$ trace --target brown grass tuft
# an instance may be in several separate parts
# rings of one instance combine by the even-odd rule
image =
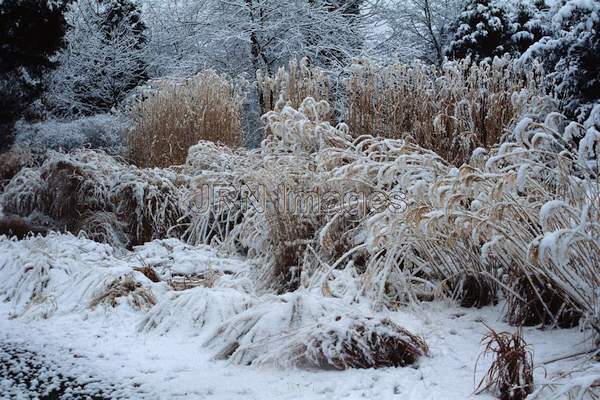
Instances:
[[[351,368],[369,368],[402,367],[412,364],[421,356],[428,354],[428,347],[423,339],[415,335],[388,319],[355,318],[338,316],[334,319],[345,329],[331,329],[324,332],[320,331],[321,326],[315,327],[309,341],[304,358],[308,365],[343,370]]]
[[[67,227],[71,232],[77,234],[80,232],[84,232],[87,238],[94,241],[102,243],[107,243],[114,247],[126,247],[130,240],[127,234],[127,225],[118,219],[114,212],[98,211],[88,211],[83,214]]]
[[[541,325],[553,327],[570,328],[577,326],[582,316],[582,312],[573,305],[571,301],[562,294],[558,288],[553,288],[551,283],[542,281],[539,277],[533,276],[521,276],[515,279],[510,288],[520,296],[507,296],[507,317],[509,324],[517,326],[532,326]]]
[[[422,338],[411,333],[389,319],[358,313],[341,300],[300,290],[295,292],[269,298],[230,319],[216,329],[206,345],[218,345],[217,359],[226,359],[241,365],[276,365],[284,367],[294,366],[298,367],[332,369],[402,367],[416,362],[419,357],[428,354],[428,346]]]
[[[116,308],[119,298],[126,298],[131,306],[141,310],[148,309],[155,305],[157,300],[151,290],[145,287],[134,278],[132,274],[126,274],[113,280],[95,296],[90,303],[90,307],[94,308],[101,304],[106,304]]]
[[[281,110],[286,104],[296,109],[300,107],[305,98],[310,97],[318,101],[324,100],[328,102],[330,95],[330,81],[328,76],[321,69],[310,65],[308,59],[304,58],[300,61],[294,60],[290,61],[288,68],[281,67],[273,77],[260,70],[257,71],[257,81],[262,114],[275,110]]]
[[[160,281],[160,279],[155,270],[150,266],[146,265],[146,266],[134,268],[134,270],[140,272],[145,276],[151,281],[155,283],[161,282]]]
[[[498,290],[497,283],[492,279],[479,275],[474,272],[464,272],[458,277],[449,281],[448,286],[448,292],[451,297],[459,301],[461,306],[468,308],[474,307],[479,308],[493,304],[498,302],[497,294]]]
[[[490,368],[475,390],[496,390],[499,394],[501,400],[524,400],[533,390],[533,359],[532,354],[527,348],[527,344],[523,339],[521,331],[519,330],[512,334],[505,332],[499,333],[488,327],[489,331],[483,338],[482,343],[486,347],[481,355],[492,354],[494,359]]]
[[[44,204],[47,207],[48,215],[57,220],[64,221],[68,227],[76,223],[81,215],[95,210],[94,204],[100,199],[93,199],[96,191],[102,189],[101,183],[96,180],[94,175],[85,170],[75,162],[64,159],[60,159],[53,163],[49,164],[49,167],[44,169],[41,174],[41,178],[46,184],[48,190],[45,194]]]
[[[203,140],[223,143],[235,148],[243,144],[243,135],[240,115],[243,99],[240,89],[229,80],[213,71],[208,70],[182,82],[164,81],[154,82],[159,89],[145,100],[133,106],[132,113],[133,124],[126,138],[129,157],[136,165],[144,167],[164,167],[183,164],[186,159],[189,147]]]
[[[300,284],[300,277],[302,260],[309,244],[313,242],[316,227],[311,222],[308,218],[303,218],[288,211],[277,210],[270,212],[267,216],[267,223],[269,230],[269,234],[273,244],[273,258],[274,266],[271,279],[274,287],[278,288],[279,294],[296,290]]]
[[[26,167],[33,167],[36,163],[35,158],[30,149],[17,146],[13,146],[10,150],[0,154],[0,190],[22,169]]]
[[[179,205],[180,192],[187,182],[186,178],[170,169],[141,169],[124,163],[101,152],[84,150],[68,154],[52,153],[42,166],[35,169],[25,168],[7,184],[1,205],[7,212],[25,217],[35,212],[49,217],[58,223],[58,228],[77,234],[83,230],[90,239],[120,247],[128,247],[176,234],[181,230],[178,224],[181,216]]]

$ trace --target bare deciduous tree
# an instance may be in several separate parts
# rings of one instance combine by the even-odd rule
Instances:
[[[397,58],[401,61],[410,61],[416,58],[424,61],[441,65],[444,58],[444,48],[447,42],[448,28],[455,20],[465,0],[408,0],[404,1],[392,0],[371,0],[366,7],[370,10],[372,17],[379,22],[379,37],[374,41],[380,46],[379,51],[388,54],[395,53]]]
[[[112,2],[94,0],[78,0],[67,13],[67,21],[71,27],[66,36],[67,47],[56,57],[60,65],[52,77],[46,101],[56,114],[63,115],[92,114],[106,111],[124,99],[130,90],[146,77],[146,67],[145,63],[146,51],[145,39],[142,35],[143,27],[127,16],[116,18],[111,8]]]
[[[146,15],[151,31],[151,49],[156,57],[153,63],[156,74],[188,74],[209,67],[234,74],[245,72],[253,74],[256,69],[273,71],[293,58],[309,57],[312,62],[332,68],[348,63],[360,51],[362,18],[358,12],[358,1],[345,2],[341,5],[334,1],[302,0],[281,1],[271,0],[208,0],[200,3],[189,0],[173,1],[162,1],[150,0],[145,9]]]

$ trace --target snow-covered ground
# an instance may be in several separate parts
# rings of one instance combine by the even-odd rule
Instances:
[[[19,242],[0,238],[0,355],[4,366],[0,378],[0,399],[29,398],[52,389],[52,376],[66,377],[79,385],[77,391],[67,389],[66,393],[102,393],[110,398],[273,399],[466,399],[474,397],[474,389],[489,365],[490,359],[481,358],[475,370],[481,350],[480,340],[486,331],[484,323],[495,329],[513,332],[514,328],[501,322],[502,305],[480,309],[463,309],[450,302],[438,301],[390,313],[386,316],[426,340],[431,353],[410,367],[337,371],[277,367],[272,365],[245,366],[214,358],[218,349],[205,344],[220,324],[240,310],[264,300],[231,277],[253,266],[241,259],[222,257],[209,247],[191,248],[176,240],[151,242],[132,252],[115,252],[108,246],[67,235],[52,235]],[[152,282],[139,272],[133,272],[134,279],[153,292],[156,305],[138,307],[132,296],[120,298],[113,304],[101,302],[91,307],[89,298],[96,299],[96,289],[120,274],[130,273],[134,265],[153,265],[161,279],[159,283]],[[591,348],[585,333],[578,330],[545,330],[525,328],[524,336],[534,354],[536,364]],[[210,269],[222,274],[213,288],[198,287],[175,292],[165,283],[178,274],[200,276]],[[575,358],[547,364],[536,370],[536,383],[572,368],[579,360]],[[16,385],[28,375],[34,375],[40,371],[36,385]],[[19,349],[20,358],[30,358],[36,361],[29,364],[15,359],[15,349]],[[475,397],[482,400],[494,397],[484,392]],[[39,275],[40,281],[31,280],[31,271]],[[17,287],[20,293],[10,292],[10,287]]]

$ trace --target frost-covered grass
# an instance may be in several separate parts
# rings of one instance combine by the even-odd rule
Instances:
[[[68,154],[52,152],[40,167],[22,169],[5,188],[2,203],[5,212],[26,217],[35,212],[44,214],[54,221],[55,229],[65,229],[76,234],[82,231],[95,240],[125,246],[140,244],[152,239],[165,237],[170,229],[176,230],[181,213],[178,206],[179,186],[185,185],[186,178],[172,170],[138,169],[103,153],[89,150],[79,150]]]
[[[428,354],[428,347],[423,339],[412,334],[389,319],[364,315],[340,299],[323,297],[306,291],[301,291],[276,297],[266,297],[262,302],[229,320],[218,328],[209,340],[208,344],[219,349],[216,357],[229,359],[239,364],[246,365],[274,364],[284,367],[295,366],[332,369],[397,367],[412,364],[421,356]]]
[[[322,290],[306,289],[284,295],[258,294],[246,283],[256,265],[238,258],[226,258],[207,246],[193,247],[174,239],[154,241],[128,251],[69,235],[52,234],[18,241],[0,237],[0,297],[1,340],[7,343],[20,343],[52,360],[56,370],[68,376],[94,376],[94,391],[115,383],[126,396],[150,398],[209,393],[221,398],[261,397],[287,393],[288,397],[342,398],[368,396],[389,396],[402,393],[409,399],[433,398],[465,399],[474,391],[474,379],[482,378],[491,360],[483,358],[473,370],[481,349],[477,343],[486,329],[482,322],[498,330],[511,330],[506,324],[500,322],[501,307],[489,307],[473,312],[439,301],[397,311],[373,312],[368,298],[339,297],[340,285],[330,288],[338,297],[323,295]],[[579,390],[589,391],[599,372],[581,357],[561,359],[575,353],[589,351],[592,343],[576,330],[542,330],[527,328],[523,333],[538,362],[550,361],[545,371],[536,370],[536,380],[549,386],[536,386],[536,395],[545,396]],[[178,275],[199,275],[209,270],[221,271],[223,275],[210,287],[197,287],[179,291],[172,289],[169,280]],[[156,269],[160,282],[153,282],[136,269],[142,264]],[[416,361],[414,368],[388,368],[357,370],[361,368],[405,365]],[[317,372],[314,368],[348,370],[335,375],[325,371]],[[10,382],[2,382],[6,391],[12,393],[25,390],[10,388]],[[251,365],[255,368],[239,368],[234,364]]]
[[[502,144],[487,152],[481,149],[475,152],[470,163],[456,169],[433,153],[403,140],[363,136],[353,140],[343,125],[336,129],[319,118],[327,112],[326,104],[307,100],[298,111],[288,107],[265,116],[273,135],[264,141],[261,149],[242,153],[220,153],[227,161],[190,172],[196,175],[196,182],[239,186],[241,182],[259,182],[275,192],[276,186],[283,183],[305,192],[324,190],[406,193],[406,209],[402,214],[390,209],[378,212],[372,210],[354,219],[340,213],[329,215],[296,215],[282,212],[280,199],[266,196],[267,209],[263,214],[240,203],[239,208],[217,215],[211,209],[205,214],[189,214],[190,224],[185,236],[192,242],[208,242],[233,251],[240,248],[249,255],[260,260],[263,272],[257,280],[261,283],[268,282],[279,290],[315,285],[334,286],[340,267],[355,277],[354,296],[367,295],[378,305],[393,306],[450,294],[460,297],[473,296],[484,300],[471,303],[480,306],[495,299],[498,291],[508,300],[507,317],[513,324],[573,326],[582,318],[597,330],[597,268],[600,258],[598,228],[598,168],[596,160],[598,133],[593,126],[570,123],[555,113],[524,118]],[[201,143],[190,151],[188,162],[192,167],[197,160],[216,159],[214,147]]]
[[[56,314],[65,314],[87,309],[101,296],[100,292],[114,281],[126,276],[130,271],[125,262],[116,259],[114,249],[108,245],[57,234],[52,234],[45,238],[39,237],[20,241],[3,238],[1,245],[4,254],[0,268],[3,277],[0,289],[2,300],[10,305],[9,317],[49,318]],[[126,277],[132,282],[147,281],[141,273],[133,274]],[[114,301],[119,297],[128,298],[130,293],[126,290],[112,296]]]
[[[2,189],[19,171],[25,167],[30,167],[36,165],[36,158],[30,149],[18,146],[13,146],[10,150],[0,154],[0,189]]]
[[[258,70],[256,79],[259,93],[264,103],[262,111],[264,113],[280,108],[287,104],[295,108],[299,107],[305,98],[311,97],[319,101],[321,100],[330,101],[331,97],[330,88],[332,84],[330,76],[321,69],[311,65],[306,57],[299,61],[295,60],[290,61],[287,68],[281,67],[272,76],[262,70]]]
[[[405,139],[353,135],[346,125],[330,126],[330,105],[307,97],[297,110],[288,105],[263,116],[270,135],[255,150],[235,149],[203,140],[190,148],[185,165],[162,169],[140,169],[100,152],[86,150],[68,154],[52,153],[40,167],[25,168],[6,186],[2,199],[3,211],[27,217],[34,212],[50,217],[57,225],[83,237],[53,235],[18,241],[0,238],[6,257],[0,265],[0,274],[8,274],[0,288],[13,317],[38,316],[127,312],[135,322],[135,334],[168,337],[182,331],[194,331],[209,356],[241,365],[346,369],[427,364],[427,355],[436,356],[426,331],[414,329],[391,317],[402,310],[419,310],[445,299],[459,300],[464,307],[503,305],[494,312],[513,326],[580,328],[586,336],[599,338],[600,195],[599,172],[600,136],[594,122],[600,113],[600,106],[585,125],[567,121],[540,98],[495,147],[475,150],[468,162],[457,168],[434,152]],[[356,207],[356,200],[344,198],[332,212],[301,213],[283,206],[282,186],[299,193],[403,194],[404,208]],[[206,188],[253,187],[259,208],[237,196],[230,200],[229,207],[220,207],[204,198]],[[546,390],[556,390],[565,381],[559,375],[543,381]],[[581,378],[581,391],[592,390],[591,378]],[[222,256],[245,257],[245,262],[211,256],[218,250]],[[587,363],[574,375],[592,376]],[[106,244],[84,240],[83,235]],[[543,390],[534,382],[535,394]]]
[[[347,83],[348,111],[347,122],[354,134],[365,133],[390,138],[410,138],[422,147],[433,150],[441,157],[458,166],[467,161],[472,151],[478,147],[488,148],[499,142],[512,122],[528,107],[533,99],[543,94],[543,74],[538,64],[527,70],[517,67],[509,56],[475,64],[468,58],[464,60],[444,63],[442,67],[417,63],[411,66],[403,64],[379,66],[365,60],[353,66]]]
[[[234,150],[204,140],[191,148],[185,165],[177,169],[137,169],[100,153],[85,151],[69,155],[54,154],[39,168],[22,170],[6,188],[3,201],[5,211],[26,216],[33,211],[45,213],[76,234],[81,229],[96,240],[129,246],[168,236],[180,237],[191,245],[209,244],[231,254],[242,254],[258,263],[250,277],[256,289],[283,293],[302,288],[318,288],[325,294],[341,292],[346,298],[369,297],[377,307],[393,307],[445,296],[458,297],[463,305],[482,306],[500,297],[507,300],[506,318],[515,325],[575,326],[581,321],[598,332],[597,267],[600,263],[598,164],[598,132],[592,123],[580,125],[539,107],[541,114],[524,117],[502,143],[489,151],[477,149],[469,162],[457,169],[434,153],[405,140],[366,136],[354,138],[343,124],[335,128],[327,122],[328,104],[307,98],[298,110],[288,107],[264,115],[271,134],[257,150]],[[298,193],[404,193],[406,210],[363,208],[355,216],[344,213],[298,213],[283,206],[282,185]],[[205,185],[215,188],[251,186],[263,210],[237,198],[227,207],[206,206]]]
[[[1,237],[0,296],[8,306],[8,318],[23,318],[31,321],[75,314],[101,315],[115,309],[128,310],[131,319],[136,321],[140,334],[155,333],[166,336],[170,331],[185,329],[215,331],[206,343],[214,350],[215,357],[228,359],[237,364],[274,364],[343,369],[358,367],[402,366],[416,362],[419,356],[427,354],[428,349],[425,341],[393,322],[363,311],[353,310],[345,301],[308,293],[297,293],[276,297],[268,295],[259,298],[243,283],[252,266],[241,261],[219,258],[208,248],[191,249],[176,240],[150,242],[129,252],[71,235],[51,234],[46,237],[33,237],[19,241]],[[203,273],[209,269],[223,272],[210,287],[197,287],[180,290],[172,287],[168,280],[179,273],[189,276]],[[139,271],[138,266],[151,264],[160,271],[156,283]],[[177,262],[171,256],[157,263],[166,246],[178,258]],[[181,265],[186,260],[195,262],[182,272]]]
[[[117,388],[120,396],[131,398],[213,397],[219,399],[239,399],[276,397],[322,399],[396,397],[418,400],[423,398],[461,400],[473,395],[475,382],[484,376],[492,359],[482,358],[474,369],[481,348],[478,342],[487,329],[482,322],[499,331],[514,329],[500,321],[501,307],[488,307],[475,311],[462,309],[449,302],[424,303],[420,307],[374,313],[366,299],[351,303],[348,299],[325,297],[318,292],[305,290],[280,296],[245,293],[243,284],[234,289],[232,281],[245,281],[245,272],[256,267],[247,261],[219,256],[215,250],[207,247],[192,248],[175,240],[150,242],[129,252],[68,235],[52,235],[18,241],[0,238],[0,292],[3,300],[0,304],[0,340],[8,346],[12,344],[34,351],[52,363],[52,368],[30,366],[25,370],[9,358],[9,365],[25,375],[40,372],[39,386],[13,388],[8,380],[1,383],[4,393],[35,393],[44,389],[45,377],[59,374],[77,377],[77,382],[89,385],[83,392],[102,390],[109,393]],[[540,399],[589,387],[598,376],[598,368],[579,357],[550,363],[535,370],[535,382],[553,384],[544,389],[538,385]],[[539,364],[589,349],[591,344],[578,330],[542,330],[525,327],[522,334],[534,353],[534,361]],[[367,353],[374,343],[399,355],[394,344],[404,340],[415,340],[409,335],[417,335],[427,342],[428,352],[410,368],[379,368],[361,369],[385,352]],[[136,307],[132,293],[116,297],[115,302],[91,303],[98,293],[119,277],[131,275],[155,296],[156,304],[149,309]],[[213,288],[198,287],[176,292],[169,287],[167,272],[183,264],[185,269],[170,273],[198,274],[208,269],[233,272],[219,280]],[[215,360],[223,346],[236,339],[236,332],[242,333],[237,350],[227,361]],[[162,282],[152,282],[134,270],[139,264],[155,266]],[[32,286],[20,286],[21,297],[15,297],[12,283],[28,273]],[[27,287],[39,287],[43,296],[29,297],[32,293]],[[313,366],[348,369],[342,371],[317,370]],[[236,365],[242,360],[254,360],[251,367]],[[46,264],[46,274],[33,273]],[[477,398],[492,399],[492,394],[484,393]],[[335,364],[317,364],[329,359]],[[291,364],[305,367],[290,369]]]
[[[298,109],[306,97],[329,102],[335,109],[321,116],[323,121],[334,120],[333,115],[347,123],[353,136],[364,134],[394,139],[409,138],[420,146],[434,151],[441,157],[457,166],[468,160],[473,150],[478,147],[489,148],[498,143],[515,120],[526,111],[532,102],[545,94],[544,72],[540,64],[532,61],[526,68],[507,55],[477,63],[468,58],[460,61],[446,61],[441,67],[417,62],[410,65],[404,64],[378,65],[366,59],[356,60],[342,76],[331,76],[322,69],[310,64],[306,59],[290,62],[288,68],[280,68],[277,73],[270,75],[260,69],[257,74],[257,82],[264,113],[275,110],[280,112],[285,105]]]
[[[233,147],[241,145],[243,141],[242,122],[240,114],[243,102],[242,89],[225,77],[211,70],[207,70],[183,81],[165,80],[152,81],[149,85],[147,96],[143,101],[137,102],[131,107],[132,125],[126,134],[127,157],[137,165],[144,167],[164,167],[181,164],[185,161],[190,146],[201,140],[219,141]]]

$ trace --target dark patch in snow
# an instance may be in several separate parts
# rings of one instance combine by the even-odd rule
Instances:
[[[105,381],[87,374],[75,377],[71,373],[67,373],[49,359],[28,349],[23,345],[12,343],[0,342],[0,399],[38,399],[42,400],[77,399],[103,400],[108,399],[131,399],[132,392],[136,392],[134,398],[147,397],[139,388],[133,389]]]

